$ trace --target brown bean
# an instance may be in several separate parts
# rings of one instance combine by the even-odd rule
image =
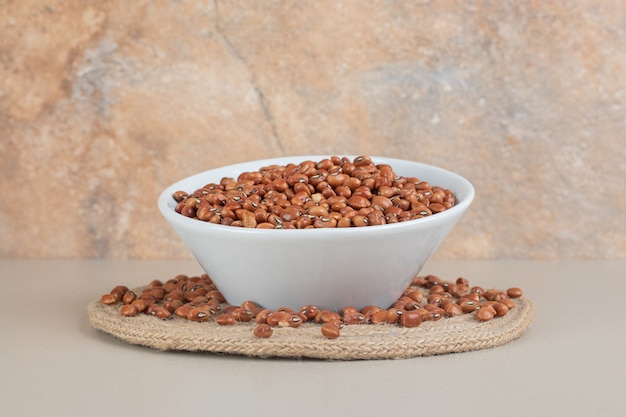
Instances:
[[[484,307],[482,307],[475,311],[475,317],[480,321],[488,321],[494,318],[495,314],[495,310],[492,308],[488,306]]]
[[[258,208],[253,211],[254,215],[254,216],[256,223],[257,221],[257,226],[262,223],[263,223],[267,222],[268,216],[269,214],[265,208],[261,207]]]
[[[368,224],[368,220],[366,216],[359,215],[355,215],[352,219],[352,222],[353,226],[360,227],[369,225]]]
[[[409,300],[411,301],[406,301],[403,308],[405,309],[403,310],[415,310],[420,308],[420,303],[416,302],[417,301]]]
[[[217,300],[218,302],[222,303],[226,302],[225,298],[219,290],[215,290],[211,291],[208,292],[207,295],[209,298],[213,298]]]
[[[329,218],[323,217],[322,218],[318,218],[313,221],[313,226],[316,228],[333,228],[337,226],[337,220],[333,218]]]
[[[423,294],[421,291],[415,290],[410,290],[412,291],[408,291],[405,295],[414,301],[418,303],[421,303],[423,299]]]
[[[467,286],[469,286],[469,282],[467,278],[462,277],[458,277],[456,280],[456,284],[461,284]]]
[[[393,205],[392,201],[388,198],[384,196],[380,195],[375,195],[371,198],[371,202],[372,206],[377,207],[384,212],[385,210],[390,208],[394,206]]]
[[[130,304],[137,298],[136,294],[132,291],[127,291],[123,296],[122,300],[124,304]]]
[[[368,316],[375,312],[379,311],[382,309],[378,306],[374,305],[369,305],[364,307],[363,307],[358,311],[362,314],[366,316]]]
[[[377,311],[370,314],[370,322],[373,324],[382,324],[387,323],[387,319],[388,311],[384,309],[382,309]]]
[[[318,314],[319,314],[320,310],[317,306],[310,305],[304,306],[298,311],[306,317],[307,321],[313,321]]]
[[[387,310],[387,322],[390,323],[395,323],[399,322],[401,316],[404,312],[404,310],[397,308],[391,308]]]
[[[215,321],[218,325],[223,326],[230,325],[234,325],[236,322],[235,318],[230,314],[221,314],[216,317]]]
[[[407,302],[405,301],[396,300],[395,303],[394,301],[390,307],[390,308],[404,310],[407,304]]]
[[[131,304],[127,305],[123,305],[120,310],[120,314],[127,317],[136,316],[139,312],[135,306]]]
[[[348,324],[361,324],[365,322],[365,316],[360,312],[355,309],[354,310],[350,310],[346,311],[343,312],[342,319],[343,323]]]
[[[187,291],[184,296],[183,301],[191,302],[193,304],[200,304],[208,302],[210,298],[205,295],[199,295],[194,291]],[[206,295],[206,290],[205,293]]]
[[[416,327],[420,325],[422,321],[422,317],[421,313],[417,310],[413,310],[411,311],[404,311],[400,317],[400,324],[404,327]]]
[[[163,307],[167,309],[170,313],[174,313],[175,312],[177,308],[181,307],[184,303],[180,300],[175,299],[177,300],[167,300],[163,302]]]
[[[448,285],[447,291],[454,297],[459,298],[465,295],[467,291],[467,287],[462,284],[456,284],[452,283]]]
[[[463,314],[463,310],[462,310],[461,306],[455,303],[447,303],[443,308],[447,316],[459,316]]]
[[[361,181],[361,186],[365,187],[371,190],[375,187],[375,179],[372,177],[370,177],[365,179]]]
[[[371,165],[372,161],[370,157],[366,155],[361,155],[354,158],[353,163],[356,166],[364,166]]]
[[[228,305],[223,309],[222,313],[227,314],[231,314],[239,307],[235,305]]]
[[[501,301],[507,299],[509,299],[509,296],[504,292],[498,291],[500,292],[496,292],[495,296],[493,297],[493,301]]]
[[[338,312],[327,310],[323,310],[318,313],[314,320],[317,323],[325,323],[334,321],[338,321],[342,320]]]
[[[485,292],[485,291],[482,287],[478,286],[472,286],[469,290],[470,293],[477,294],[480,296],[482,296]]]
[[[293,188],[293,192],[296,194],[304,193],[310,196],[315,192],[315,187],[307,183],[303,182],[297,182],[292,186]]]
[[[289,222],[294,221],[305,213],[302,207],[298,206],[291,206],[287,208],[282,212],[281,217],[284,222]]]
[[[433,294],[441,294],[445,292],[445,290],[443,286],[439,284],[435,284],[437,285],[433,285],[430,289],[430,293]]]
[[[470,313],[476,311],[480,306],[478,302],[476,301],[467,299],[463,299],[458,302],[459,305],[464,313]]]
[[[256,303],[252,301],[248,300],[246,300],[240,304],[240,308],[251,311],[258,307]]]
[[[340,217],[342,218],[337,221],[337,227],[345,228],[346,227],[350,227],[352,226],[352,222],[350,218],[346,217]]]
[[[163,299],[166,301],[172,301],[177,300],[181,301],[184,300],[185,294],[186,293],[182,290],[177,288],[174,288],[165,295]]]
[[[340,325],[338,321],[330,321],[332,322],[327,322],[321,325],[321,332],[326,338],[331,339],[335,339],[339,337],[340,335]]]
[[[518,298],[522,296],[523,294],[522,290],[521,289],[516,287],[512,287],[512,288],[507,289],[506,294],[511,298]]]
[[[349,176],[342,173],[336,172],[331,174],[326,177],[326,180],[331,187],[334,188],[341,186],[349,177]]]
[[[308,215],[304,215],[299,217],[295,220],[295,225],[297,229],[304,229],[310,227],[312,227],[313,223],[313,219]]]
[[[164,320],[170,318],[171,314],[171,312],[164,307],[158,306],[150,313],[160,319]]]
[[[369,226],[381,225],[386,224],[385,216],[384,216],[383,212],[378,210],[374,210],[374,211],[367,215],[368,223]]]
[[[480,301],[481,297],[476,293],[469,293],[459,298],[459,300],[464,299],[475,301],[477,303]]]
[[[435,308],[428,311],[430,316],[430,320],[432,321],[436,321],[441,319],[441,318],[445,317],[445,310],[439,307]]]
[[[501,302],[497,302],[492,305],[493,309],[494,308],[496,317],[501,317],[507,314],[509,310],[509,309],[506,305]]]
[[[106,305],[110,305],[114,304],[118,302],[117,298],[113,294],[109,293],[105,294],[103,294],[100,301],[101,301],[101,303]]]
[[[367,207],[369,207],[369,205],[371,205],[371,201],[373,197],[370,187],[368,187],[364,185],[361,185],[355,189],[352,193],[353,196],[360,196],[366,198],[370,203]]]
[[[181,207],[180,214],[182,214],[184,216],[191,218],[195,217],[196,213],[196,208],[185,204],[182,208]]]
[[[128,287],[122,285],[118,285],[113,288],[110,292],[117,300],[117,301],[121,301],[123,297],[124,294],[129,291]]]
[[[493,289],[490,289],[485,291],[482,294],[482,296],[486,299],[492,301],[495,297],[498,292],[499,291],[497,291]]]
[[[253,212],[243,209],[241,210],[244,210],[243,215],[242,222],[244,227],[251,228],[255,228],[258,224],[256,220],[255,214]]]
[[[365,197],[358,195],[353,195],[346,201],[347,205],[357,210],[361,208],[368,207],[371,205],[371,202]]]
[[[188,193],[184,191],[179,191],[181,190],[174,192],[172,196],[173,196],[174,200],[178,202],[184,201],[188,196]]]
[[[191,304],[184,304],[176,309],[174,312],[177,316],[184,318],[188,318],[187,317],[189,313],[195,307]]]
[[[430,288],[436,285],[441,285],[442,282],[443,284],[443,280],[438,276],[433,274],[429,274],[424,277],[425,280],[425,284],[426,288]]]
[[[266,323],[273,327],[281,326],[279,327],[289,327],[289,321],[294,313],[287,311],[274,311],[268,315],[266,319]]]
[[[131,305],[135,306],[138,312],[144,312],[148,306],[148,303],[143,299],[137,299],[133,301]]]
[[[430,304],[440,305],[441,301],[443,297],[442,294],[434,293],[435,294],[430,294],[427,299],[427,302]]]
[[[208,309],[200,307],[197,307],[190,309],[186,317],[188,320],[198,322],[204,322],[209,320],[211,316],[210,311],[208,311]]]
[[[342,186],[347,187],[351,192],[357,189],[362,184],[360,179],[353,177],[349,177],[343,182]]]
[[[439,213],[444,211],[447,209],[443,204],[439,203],[431,203],[428,207],[433,214],[435,213]]]
[[[297,313],[295,314],[291,314],[287,322],[287,326],[292,328],[296,328],[301,326],[304,321],[302,317],[298,314]],[[281,326],[281,323],[279,323],[279,326]]]
[[[255,327],[255,328],[253,332],[254,336],[258,337],[259,338],[267,338],[271,337],[273,333],[273,329],[269,325],[265,324],[260,324]]]
[[[351,176],[353,175],[353,172],[356,167],[354,164],[348,161],[344,161],[342,165],[341,166],[342,171],[348,175]]]
[[[257,314],[255,318],[255,322],[258,324],[266,324],[268,316],[271,314],[271,310],[268,309],[264,309],[258,313]]]
[[[412,280],[411,285],[412,286],[425,288],[427,283],[427,281],[425,277],[417,276]]]
[[[307,209],[307,213],[311,216],[320,217],[327,217],[329,216],[329,212],[327,208],[323,206],[312,206]]]
[[[239,307],[238,307],[231,313],[235,320],[239,322],[248,322],[252,320],[253,316],[252,311]]]

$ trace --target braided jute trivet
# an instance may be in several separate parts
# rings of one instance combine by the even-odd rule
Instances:
[[[469,351],[499,346],[519,338],[527,329],[534,317],[534,306],[527,296],[512,300],[516,306],[504,316],[480,323],[472,314],[440,319],[434,322],[423,322],[419,327],[409,328],[391,324],[377,324],[345,325],[338,339],[328,339],[322,335],[318,324],[306,323],[298,328],[281,327],[275,328],[272,336],[266,339],[255,337],[252,331],[257,325],[253,322],[224,326],[217,325],[214,321],[199,323],[173,316],[167,320],[143,314],[133,317],[124,317],[119,313],[120,305],[105,305],[94,299],[88,306],[88,317],[93,327],[129,343],[164,351],[202,351],[260,357],[271,357],[312,358],[333,360],[398,359]]]

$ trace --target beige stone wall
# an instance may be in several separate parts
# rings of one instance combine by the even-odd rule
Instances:
[[[137,1],[33,0],[0,0],[0,257],[185,258],[190,256],[158,213],[155,200],[162,188],[191,173],[238,161],[294,154],[368,154],[417,160],[455,170],[471,180],[477,188],[476,202],[435,256],[442,258],[626,258],[626,3],[622,0],[525,1],[515,0],[315,1],[141,0]]]

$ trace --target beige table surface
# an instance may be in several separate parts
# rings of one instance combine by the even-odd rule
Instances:
[[[582,262],[528,261],[431,261],[421,273],[435,273],[448,280],[463,275],[479,286],[505,288],[520,285],[536,307],[536,318],[522,338],[500,347],[473,352],[400,360],[334,362],[317,360],[263,359],[214,354],[160,352],[123,343],[90,327],[86,312],[87,304],[119,283],[137,287],[157,278],[165,280],[179,273],[194,274],[202,272],[194,261],[148,261],[0,260],[1,293],[0,312],[0,416],[219,416],[335,416],[433,415],[444,416],[626,416],[626,261]]]

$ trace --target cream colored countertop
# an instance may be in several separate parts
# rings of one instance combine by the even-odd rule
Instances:
[[[168,416],[265,415],[333,416],[432,415],[484,416],[486,412],[509,416],[623,416],[626,409],[626,327],[624,323],[624,306],[626,261],[586,262],[465,261],[432,261],[422,270],[450,280],[462,275],[478,286],[505,288],[518,285],[535,304],[536,316],[528,331],[519,339],[498,348],[465,353],[400,360],[333,362],[316,360],[264,359],[211,354],[160,352],[127,344],[91,328],[85,311],[88,303],[116,285],[140,286],[155,278],[165,280],[179,273],[193,274],[201,272],[195,261],[48,261],[0,260],[2,295],[0,308],[0,404],[3,416],[136,415]]]

